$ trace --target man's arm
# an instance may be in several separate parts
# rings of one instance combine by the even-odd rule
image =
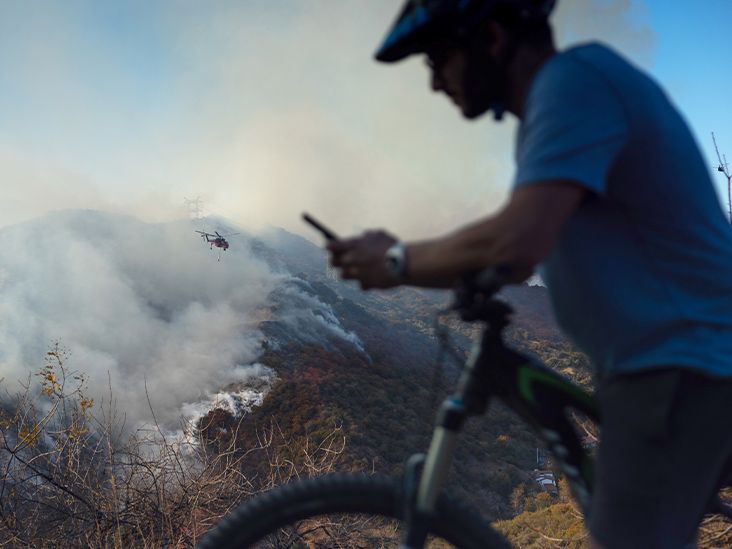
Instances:
[[[578,184],[568,180],[551,180],[522,186],[513,193],[507,205],[497,214],[462,228],[442,238],[410,244],[407,248],[408,266],[408,283],[419,286],[438,287],[451,287],[459,276],[465,273],[478,271],[492,265],[506,264],[512,266],[518,276],[524,278],[530,274],[534,267],[549,255],[566,221],[579,205],[587,191]]]
[[[361,237],[328,243],[328,248],[332,254],[332,265],[342,268],[342,278],[358,280],[364,289],[393,287],[401,283],[417,286],[447,288],[452,287],[460,276],[494,265],[506,264],[511,266],[520,280],[529,276],[534,267],[548,256],[556,241],[565,222],[578,206],[587,192],[582,186],[569,180],[550,180],[522,186],[512,194],[508,204],[497,214],[467,226],[441,238],[407,244],[407,265],[406,280],[397,281],[384,269],[384,256],[386,251],[396,240],[390,235],[381,231],[364,233]]]

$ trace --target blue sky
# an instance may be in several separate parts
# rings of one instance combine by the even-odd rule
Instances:
[[[656,45],[650,69],[660,82],[665,85],[691,125],[702,148],[711,165],[716,165],[716,157],[710,132],[715,132],[721,153],[726,151],[728,160],[732,161],[732,58],[732,35],[730,31],[732,20],[732,3],[728,0],[706,0],[692,4],[654,0],[647,0],[648,21],[656,36]],[[714,173],[721,193],[726,184],[726,179],[720,174]],[[726,187],[723,191],[726,197]]]
[[[342,232],[383,225],[406,237],[429,236],[495,210],[505,198],[511,175],[514,122],[497,125],[488,119],[466,124],[444,98],[429,94],[425,69],[418,59],[391,68],[377,65],[369,59],[400,4],[389,0],[363,2],[327,0],[247,1],[49,1],[4,0],[0,10],[0,226],[22,221],[56,208],[89,207],[133,213],[149,220],[164,220],[184,215],[183,197],[202,195],[208,210],[243,224],[273,224],[304,232],[297,214],[308,208]],[[690,124],[712,169],[716,161],[710,133],[715,132],[721,149],[732,160],[732,115],[728,103],[732,79],[729,62],[732,1],[700,0],[693,4],[655,0],[560,0],[554,20],[560,45],[595,38],[609,42],[650,72],[665,87]],[[726,180],[714,171],[715,181],[726,199]]]

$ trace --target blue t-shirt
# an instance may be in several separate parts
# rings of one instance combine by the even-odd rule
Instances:
[[[732,376],[732,229],[722,210],[708,170],[687,125],[658,85],[612,50],[600,44],[587,44],[556,54],[541,67],[531,86],[517,138],[515,187],[557,178],[573,180],[591,192],[566,224],[550,257],[539,268],[549,290],[559,323],[564,330],[595,363],[600,379],[614,374],[673,365],[698,369],[715,376]]]

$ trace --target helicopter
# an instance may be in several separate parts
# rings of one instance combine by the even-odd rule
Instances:
[[[219,234],[216,230],[213,234],[207,232],[201,231],[196,230],[195,232],[199,233],[204,241],[210,244],[210,249],[212,250],[214,246],[220,249],[219,254],[218,260],[220,261],[221,254],[221,250],[225,251],[229,248],[229,244],[225,237],[233,236],[240,233],[234,233],[223,235]]]

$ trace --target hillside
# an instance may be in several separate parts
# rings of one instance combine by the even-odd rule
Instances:
[[[221,218],[150,225],[132,217],[72,209],[0,231],[0,282],[4,323],[0,333],[0,362],[5,376],[0,429],[8,444],[0,457],[9,473],[0,479],[0,488],[12,495],[2,511],[17,518],[0,526],[0,537],[70,544],[52,528],[37,502],[55,506],[54,519],[70,532],[84,532],[92,496],[98,507],[124,514],[131,544],[143,529],[157,528],[157,516],[190,525],[174,534],[184,540],[251,493],[295,477],[339,469],[399,474],[407,456],[426,450],[437,405],[452,389],[458,370],[451,361],[437,369],[437,341],[433,332],[434,315],[449,302],[450,293],[406,288],[368,293],[328,276],[324,250],[304,239],[277,228],[254,236]],[[488,518],[512,519],[519,511],[516,493],[534,499],[537,438],[497,401],[485,417],[469,421],[454,468],[451,490],[480,508]],[[502,296],[517,309],[507,340],[584,383],[590,380],[587,362],[561,335],[552,319],[545,288],[519,286],[506,289]],[[220,258],[192,231],[201,229],[240,233],[229,238],[231,248]],[[446,320],[459,354],[466,356],[477,328],[450,318]],[[51,482],[28,484],[28,455]],[[158,465],[143,468],[149,445],[158,447]],[[117,532],[124,527],[110,514],[100,532]],[[167,498],[155,498],[154,485],[166,484]],[[103,442],[110,452],[101,456],[92,449]],[[155,539],[172,539],[174,533],[160,530]],[[16,379],[28,389],[15,398]],[[44,409],[62,415],[51,420],[43,419]],[[124,499],[109,486],[127,486]],[[76,453],[73,460],[61,459],[71,446]],[[95,471],[94,475],[81,474],[81,467]],[[198,493],[195,505],[187,494]]]
[[[410,288],[364,293],[350,284],[326,278],[324,252],[306,240],[279,230],[273,239],[262,238],[262,248],[268,247],[268,260],[298,274],[303,289],[330,307],[344,329],[358,336],[362,349],[342,341],[310,344],[272,321],[263,326],[264,333],[278,344],[264,352],[261,361],[277,370],[279,379],[261,405],[247,419],[246,436],[274,420],[291,437],[324,436],[335,425],[340,425],[348,438],[344,466],[398,475],[405,459],[414,452],[425,450],[432,430],[434,412],[440,400],[452,389],[457,370],[452,363],[445,364],[441,380],[435,385],[437,342],[432,330],[435,313],[449,302],[449,292],[426,291]],[[510,498],[512,491],[529,480],[535,465],[537,441],[532,432],[497,402],[486,417],[471,421],[461,447],[453,481],[457,492],[479,506],[490,518],[513,516]],[[508,334],[510,342],[553,363],[568,375],[589,382],[588,362],[562,337],[552,317],[545,288],[521,286],[505,289],[504,296],[516,309],[514,326]],[[451,320],[454,340],[465,355],[477,327]]]

